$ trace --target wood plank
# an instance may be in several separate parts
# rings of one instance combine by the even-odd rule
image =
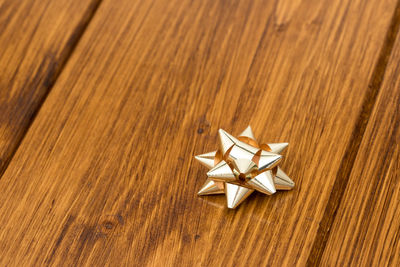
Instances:
[[[175,0],[135,1],[121,0],[116,6],[114,1],[105,0],[40,111],[0,182],[0,234],[1,264],[108,265],[205,265],[304,264],[309,254],[342,159],[351,136],[396,3],[392,0],[350,1],[179,1]],[[197,197],[196,192],[204,181],[206,170],[192,160],[194,155],[214,149],[217,144],[217,129],[221,127],[233,133],[238,133],[250,123],[261,141],[287,141],[292,143],[282,166],[298,185],[293,191],[278,193],[272,196],[253,195],[236,210],[226,210],[224,196]]]
[[[47,0],[36,1],[32,0],[25,1],[1,0],[0,5],[0,142],[0,177],[24,135],[37,111],[71,52],[91,17],[99,2],[98,0],[72,0],[59,0],[55,1]]]
[[[400,68],[399,64],[400,56],[400,35],[397,35],[397,40],[395,44],[393,53],[388,65],[385,78],[364,137],[352,172],[344,196],[343,200],[334,222],[322,261],[322,266],[400,266],[400,245],[399,241],[400,233],[400,105]]]

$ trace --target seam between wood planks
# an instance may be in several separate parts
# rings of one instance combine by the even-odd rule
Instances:
[[[369,83],[367,91],[364,98],[361,111],[354,128],[351,139],[347,146],[343,157],[326,207],[315,238],[311,251],[307,260],[307,266],[318,266],[320,262],[330,235],[330,230],[334,222],[348,183],[348,177],[350,177],[366,128],[368,124],[382,84],[389,59],[392,53],[393,48],[400,26],[400,0],[397,3],[397,4],[389,27],[376,64]]]
[[[400,24],[400,0],[397,4],[389,27],[376,64],[373,72],[371,76],[369,85],[363,101],[362,107],[354,128],[351,139],[346,148],[345,154],[341,161],[340,167],[319,227],[310,253],[307,261],[307,265],[319,265],[330,234],[330,229],[335,219],[339,207],[348,183],[348,178],[352,170],[362,140],[374,106],[382,84],[388,62],[394,46],[395,38],[398,33]],[[15,153],[25,136],[46,98],[69,59],[96,12],[101,4],[101,0],[94,1],[85,13],[81,22],[76,28],[68,41],[61,54],[59,66],[52,77],[50,77],[46,93],[40,101],[40,103],[34,112],[26,129],[10,154],[5,165],[0,171],[0,179],[15,154]]]
[[[54,72],[50,74],[44,85],[46,87],[46,91],[43,97],[39,101],[39,103],[35,110],[34,110],[27,126],[24,130],[19,140],[17,140],[15,145],[5,162],[4,166],[0,170],[0,180],[8,167],[17,150],[25,137],[35,118],[46,99],[49,93],[53,87],[60,74],[64,68],[82,36],[99,7],[102,1],[103,0],[96,0],[91,3],[88,8],[85,12],[80,22],[74,30],[71,35],[61,53],[60,59],[56,67]]]

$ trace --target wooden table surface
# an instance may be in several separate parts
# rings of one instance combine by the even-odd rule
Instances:
[[[294,266],[400,266],[400,0],[287,0],[221,1],[159,0],[149,1],[127,0],[0,0],[0,266]],[[259,140],[266,142],[290,142],[282,166],[297,185],[292,191],[282,191],[270,196],[255,193],[235,210],[227,210],[224,196],[196,196],[207,170],[194,160],[194,156],[214,149],[218,145],[217,132],[220,127],[235,135],[241,131],[250,124]]]

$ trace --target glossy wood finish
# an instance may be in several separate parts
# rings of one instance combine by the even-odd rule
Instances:
[[[387,68],[384,82],[381,89],[354,165],[344,197],[333,227],[331,235],[323,257],[323,265],[337,266],[350,263],[355,266],[397,266],[400,262],[400,174],[400,70],[399,66],[400,54],[400,36],[399,34]]]
[[[0,0],[0,7],[0,146],[0,174],[2,174],[24,135],[37,111],[45,98],[74,47],[90,20],[99,2],[98,0],[59,0],[55,1],[45,0],[36,1],[32,0],[23,1],[15,0]]]
[[[349,246],[354,246],[354,239],[367,233],[365,228],[358,228],[354,235],[341,225],[347,223],[340,214],[352,211],[353,202],[348,196],[359,171],[372,171],[372,165],[365,169],[365,160],[356,156],[365,149],[363,136],[369,134],[376,115],[370,116],[376,95],[381,103],[387,89],[378,94],[392,48],[388,41],[398,28],[396,0],[344,1],[195,1],[159,0],[155,1],[103,0],[37,115],[0,181],[0,233],[1,265],[128,265],[171,266],[270,265],[287,266],[336,262],[330,256],[339,257],[338,262],[349,263],[353,260],[336,247],[335,239],[348,234]],[[236,210],[226,210],[224,196],[197,197],[196,192],[204,181],[206,169],[192,159],[194,155],[214,149],[217,144],[217,129],[221,127],[235,134],[243,130],[250,123],[258,139],[267,142],[287,141],[291,144],[282,166],[297,184],[294,190],[269,196],[254,194]],[[386,214],[394,219],[395,207],[388,204]],[[398,177],[393,156],[392,177]],[[357,202],[362,212],[363,198],[358,194]],[[364,255],[362,249],[354,249],[360,259]],[[349,184],[341,182],[346,175],[350,176]],[[390,115],[397,107],[391,102]],[[369,191],[366,180],[364,190]]]

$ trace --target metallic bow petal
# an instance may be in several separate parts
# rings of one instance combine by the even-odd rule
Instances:
[[[227,183],[225,188],[225,192],[227,201],[227,206],[232,209],[235,208],[245,200],[245,199],[255,190],[244,187],[233,184]]]
[[[195,156],[196,160],[209,169],[207,174],[208,178],[198,193],[200,195],[220,194],[225,193],[226,195],[228,208],[235,208],[247,198],[255,190],[268,195],[274,194],[278,190],[291,190],[294,186],[294,182],[277,166],[283,158],[280,154],[288,145],[288,143],[277,143],[259,144],[256,140],[250,125],[237,138],[233,136],[221,129],[219,130],[220,148],[219,150]]]
[[[261,173],[252,179],[247,182],[251,187],[260,192],[269,195],[274,194],[276,191],[274,183],[274,178],[272,173],[273,172],[269,170]]]
[[[199,192],[197,193],[200,195],[206,195],[219,194],[223,194],[224,192],[224,187],[225,187],[223,182],[218,182],[213,180],[209,178],[206,181]]]
[[[195,156],[195,159],[199,161],[201,164],[210,169],[214,167],[215,163],[215,158],[214,160],[217,151],[212,151],[214,152],[210,152],[203,154]]]
[[[274,182],[277,190],[290,190],[294,187],[295,183],[289,178],[285,172],[284,173],[280,167],[277,167],[277,171],[274,178]]]
[[[207,175],[208,177],[213,179],[213,180],[226,182],[231,181],[235,181],[236,179],[236,177],[228,163],[223,160],[219,163],[208,172],[207,171]]]

